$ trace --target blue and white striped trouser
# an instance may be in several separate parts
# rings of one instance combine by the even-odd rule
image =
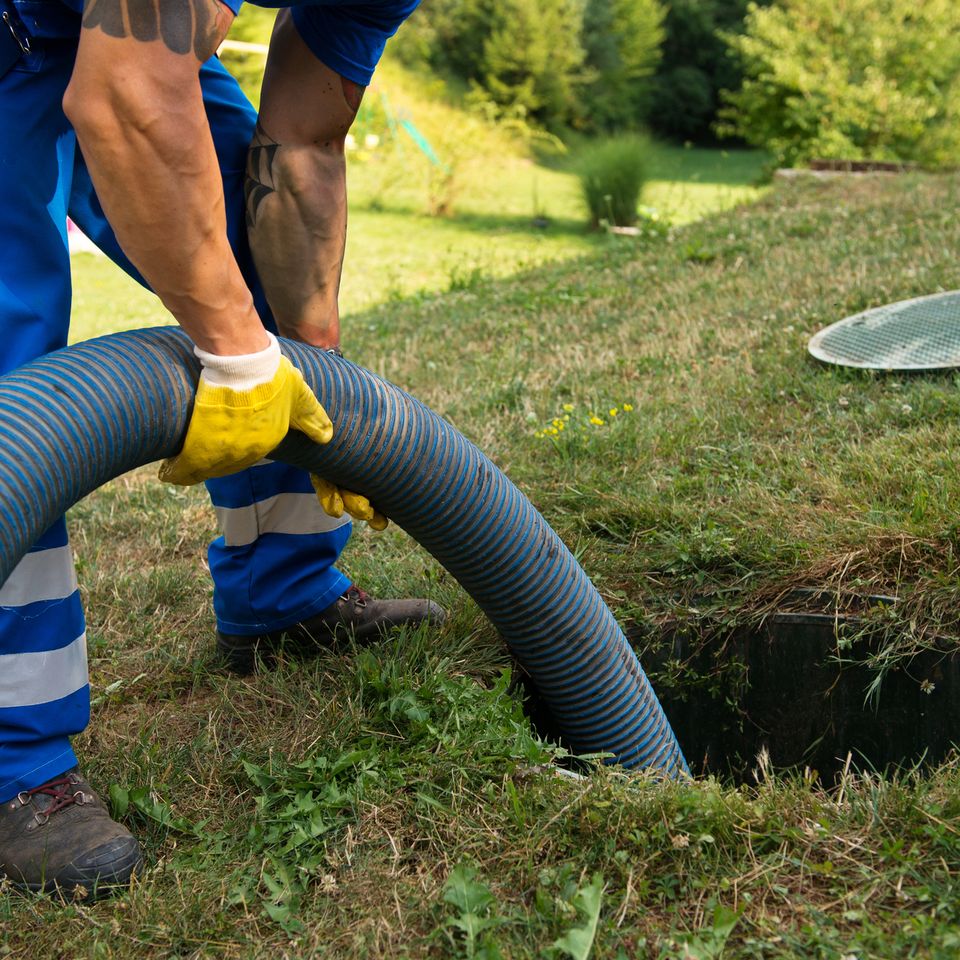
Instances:
[[[0,80],[0,170],[4,197],[0,209],[0,374],[66,345],[70,311],[70,265],[65,229],[68,214],[124,269],[141,279],[119,249],[97,201],[72,131],[61,109],[61,99],[72,69],[76,41],[38,41],[32,54]],[[90,711],[84,618],[63,519],[47,530],[0,590],[0,803],[76,764],[68,738],[86,728]],[[350,524],[331,519],[320,510],[305,472],[267,461],[233,477],[210,482],[208,487],[225,535],[213,542],[209,554],[218,627],[226,632],[250,635],[291,625],[329,606],[350,584],[333,565],[349,536]],[[243,168],[256,113],[218,61],[212,61],[201,70],[204,99],[223,174],[230,238],[242,269],[255,288],[243,223]],[[256,290],[263,316],[269,316]]]

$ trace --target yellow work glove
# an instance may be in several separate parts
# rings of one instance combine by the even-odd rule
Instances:
[[[339,488],[319,476],[312,475],[311,479],[322,509],[329,515],[336,518],[342,517],[345,512],[357,521],[366,521],[371,528],[379,531],[385,529],[388,524],[387,518],[374,509],[366,497]]]
[[[301,431],[316,443],[328,443],[334,430],[331,421],[297,369],[281,354],[276,338],[269,334],[270,347],[255,354],[222,357],[194,348],[203,365],[194,408],[182,450],[178,455],[163,462],[159,472],[160,479],[174,484],[189,485],[234,473],[258,462],[282,441],[290,429]]]

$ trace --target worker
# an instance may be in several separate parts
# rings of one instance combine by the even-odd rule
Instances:
[[[387,522],[365,499],[267,457],[291,428],[323,444],[333,435],[331,421],[299,373],[281,354],[274,332],[339,353],[338,291],[346,230],[344,141],[385,44],[419,0],[309,0],[281,5],[271,40],[258,116],[216,56],[242,0],[18,0],[0,0],[0,173],[6,186],[0,210],[0,374],[66,345],[70,310],[70,269],[66,230],[68,214],[117,264],[154,290],[193,342],[202,370],[183,449],[160,467],[160,478],[179,485],[206,481],[223,533],[209,548],[219,651],[233,670],[250,671],[289,638],[313,651],[346,633],[363,640],[398,625],[441,621],[444,611],[428,600],[373,600],[334,566],[350,534],[350,516],[380,528]],[[143,864],[138,841],[109,812],[82,775],[69,740],[88,724],[90,708],[83,613],[63,519],[44,533],[0,589],[0,872],[21,888],[102,893],[124,885]]]

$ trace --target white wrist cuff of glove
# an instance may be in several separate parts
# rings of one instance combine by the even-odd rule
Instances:
[[[202,376],[206,383],[212,386],[222,386],[238,392],[246,391],[270,381],[276,373],[282,356],[276,337],[267,331],[270,344],[265,350],[250,354],[223,356],[209,353],[195,346],[194,353],[203,366]]]

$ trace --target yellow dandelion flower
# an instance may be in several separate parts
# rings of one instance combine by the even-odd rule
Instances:
[[[565,424],[562,422],[560,422],[557,427],[558,431],[561,432],[565,429]]]
[[[562,420],[558,418],[555,418],[552,422],[552,423],[554,427],[558,427],[562,424]]]
[[[618,416],[619,412],[619,408],[613,407],[615,408],[611,408],[608,412],[610,417],[614,417]]]
[[[563,422],[569,422],[571,418],[569,414],[568,414],[563,417]]]
[[[563,404],[562,408],[565,412],[569,413],[574,410],[574,405],[569,403],[565,403],[567,404]]]
[[[595,425],[600,426],[605,425],[605,421],[597,416],[590,416],[590,422]]]
[[[559,432],[557,428],[553,427],[549,428],[548,433],[552,436],[557,436]]]
[[[628,403],[624,403],[623,406],[623,410],[626,412],[632,412],[634,409],[633,405],[632,405]]]

